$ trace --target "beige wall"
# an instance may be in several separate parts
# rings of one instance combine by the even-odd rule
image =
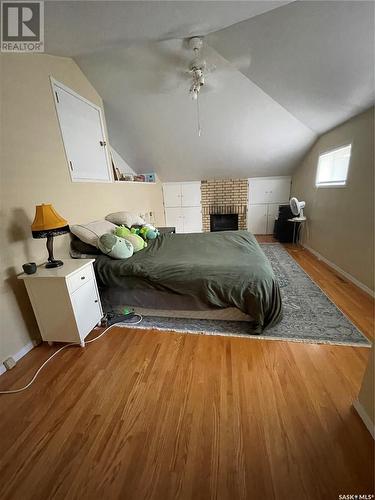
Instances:
[[[373,429],[375,425],[375,407],[374,394],[375,390],[374,385],[374,351],[373,347],[372,347],[368,363],[358,398],[359,402],[372,424]]]
[[[72,224],[102,218],[109,212],[119,210],[154,211],[156,224],[164,224],[161,184],[147,185],[135,184],[71,183],[59,129],[49,79],[50,75],[101,107],[101,98],[72,59],[44,55],[17,54],[2,54],[0,58],[1,66],[1,227],[1,287],[0,362],[18,351],[33,338],[39,335],[23,284],[15,278],[21,270],[22,263],[29,261],[42,262],[46,257],[45,240],[34,240],[31,236],[30,227],[34,214],[36,204],[51,202],[59,213]],[[60,257],[68,256],[69,235],[55,238],[55,256]]]
[[[374,107],[320,137],[295,173],[292,180],[292,192],[298,199],[306,201],[305,215],[308,219],[304,242],[314,250],[349,274],[370,289],[374,291]],[[352,152],[346,187],[315,188],[316,171],[319,154],[332,148],[352,142]]]

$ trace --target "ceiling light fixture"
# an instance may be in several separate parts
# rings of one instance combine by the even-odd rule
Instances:
[[[192,76],[192,80],[189,92],[193,99],[197,104],[197,120],[198,136],[201,136],[200,114],[199,109],[199,94],[202,86],[204,85],[205,81],[204,71],[206,67],[206,61],[200,57],[200,51],[202,47],[203,43],[201,38],[197,37],[194,37],[189,40],[189,47],[193,50],[194,54],[194,58],[190,64],[189,71]]]

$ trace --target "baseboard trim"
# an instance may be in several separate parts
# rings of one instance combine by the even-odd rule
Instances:
[[[356,411],[363,422],[370,433],[373,439],[375,440],[375,423],[371,421],[371,420],[366,411],[361,404],[357,398],[353,403],[353,406]]]
[[[354,284],[366,293],[370,295],[371,297],[375,298],[375,292],[354,277],[326,258],[318,252],[306,244],[302,243],[302,246],[314,255],[320,260],[321,260],[326,264],[333,269],[339,274],[346,278],[346,279]]]
[[[10,356],[17,362],[37,345],[40,343],[36,340],[32,340],[25,345],[16,353]],[[7,370],[3,363],[1,363],[0,368],[0,376],[7,371]]]

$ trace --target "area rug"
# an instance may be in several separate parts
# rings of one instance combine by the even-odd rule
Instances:
[[[261,244],[262,249],[268,258],[271,264],[281,289],[284,313],[282,321],[274,327],[267,330],[261,335],[250,335],[248,322],[234,321],[204,320],[156,317],[152,316],[144,317],[142,322],[132,328],[150,329],[195,334],[232,336],[255,339],[279,340],[323,344],[332,344],[365,347],[372,346],[369,341],[333,303],[311,279],[281,245],[277,243],[273,244]],[[118,326],[127,327],[126,323]]]

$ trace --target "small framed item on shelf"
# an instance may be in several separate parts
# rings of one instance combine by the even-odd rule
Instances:
[[[134,175],[134,181],[137,182],[145,182],[145,175],[143,174],[137,174],[139,175]]]
[[[124,173],[123,175],[122,173],[121,180],[125,181],[130,182],[134,181],[134,177],[133,174],[128,173]]]
[[[147,173],[149,174],[145,174],[145,178],[146,182],[156,182],[156,177],[155,173]]]

